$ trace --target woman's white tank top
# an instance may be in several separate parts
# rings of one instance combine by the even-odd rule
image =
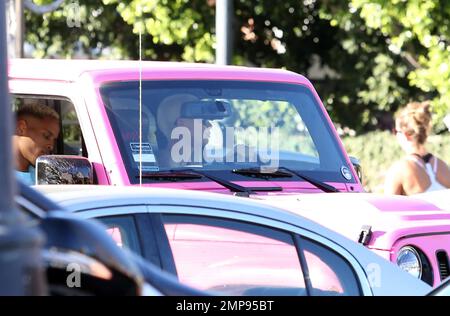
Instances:
[[[419,166],[425,170],[430,180],[430,186],[423,192],[428,192],[442,190],[447,189],[443,185],[439,183],[436,177],[437,165],[438,160],[435,156],[433,166],[431,165],[430,160],[431,156],[433,155],[429,154],[423,157],[421,157],[418,155],[412,154],[414,155],[409,156],[408,159],[413,161]],[[425,165],[422,163],[424,161]]]

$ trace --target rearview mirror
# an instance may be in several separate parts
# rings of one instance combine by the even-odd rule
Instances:
[[[194,101],[183,103],[181,109],[181,118],[201,119],[212,120],[225,118],[231,116],[231,106],[229,102],[221,100],[204,101],[198,100],[200,101]]]
[[[36,184],[40,185],[55,184],[93,184],[93,169],[90,161],[86,158],[77,156],[59,155],[45,155],[37,158],[36,165]]]

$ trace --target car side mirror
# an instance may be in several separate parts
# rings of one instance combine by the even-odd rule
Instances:
[[[57,184],[93,184],[93,169],[89,160],[85,157],[64,155],[45,155],[37,158],[36,163],[36,184],[40,185]]]
[[[350,156],[350,160],[353,166],[354,167],[358,177],[362,185],[363,179],[362,168],[360,162],[358,158]]]
[[[105,231],[105,227],[100,223],[83,219],[62,211],[53,211],[43,218],[39,226],[46,235],[46,243],[43,255],[47,271],[48,286],[51,295],[140,295],[143,289],[144,281],[142,274],[133,259],[118,247]]]
[[[121,250],[106,231],[107,227],[95,220],[84,219],[63,211],[51,211],[41,221],[39,226],[46,235],[46,242],[43,254],[44,264],[46,268],[49,294],[58,296],[89,295],[103,296],[144,295],[196,296],[208,296],[212,293],[195,289],[183,284],[174,276],[161,270],[138,255],[125,248]]]

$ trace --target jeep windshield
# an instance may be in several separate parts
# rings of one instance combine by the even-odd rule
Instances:
[[[171,181],[171,177],[159,177],[156,173],[190,169],[196,169],[218,174],[221,178],[234,181],[238,180],[265,181],[269,179],[280,181],[299,181],[298,177],[293,177],[285,170],[294,170],[319,181],[355,183],[353,176],[329,124],[321,108],[310,89],[302,85],[272,82],[185,80],[181,81],[142,81],[142,115],[139,110],[139,81],[109,83],[102,86],[100,92],[131,183],[139,183],[140,167],[144,176],[143,182]],[[187,177],[177,179],[183,181],[209,181],[206,177]],[[142,129],[138,122],[141,117]]]

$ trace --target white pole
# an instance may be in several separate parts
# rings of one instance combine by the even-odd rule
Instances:
[[[232,0],[216,0],[216,55],[216,64],[222,65],[226,65],[231,64],[232,54],[232,19],[233,5]]]

